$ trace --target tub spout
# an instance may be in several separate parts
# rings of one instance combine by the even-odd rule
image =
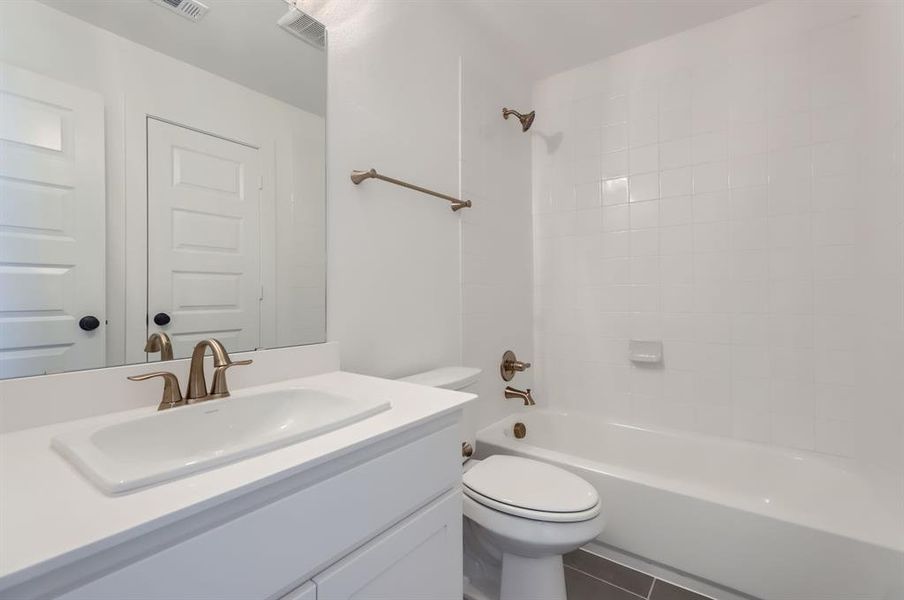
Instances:
[[[505,388],[505,399],[519,399],[523,400],[524,406],[532,406],[536,404],[532,397],[530,389],[522,390],[509,386]]]

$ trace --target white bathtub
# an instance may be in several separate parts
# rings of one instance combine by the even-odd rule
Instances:
[[[870,470],[840,459],[723,438],[622,425],[590,416],[529,409],[486,428],[478,434],[478,455],[515,454],[554,463],[581,476],[598,488],[608,518],[600,542],[665,566],[759,598],[771,600],[897,600],[904,597],[904,492],[901,480],[878,470]],[[519,420],[527,425],[527,437],[515,440],[511,426]]]

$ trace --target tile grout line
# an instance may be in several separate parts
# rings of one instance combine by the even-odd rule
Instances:
[[[653,585],[655,584],[655,577],[646,596],[642,596],[618,585],[570,565],[564,565],[568,568],[585,575],[597,581],[599,581],[632,595],[637,598],[644,600],[649,600],[649,597],[652,592]]]
[[[649,573],[642,571],[617,560],[592,552],[581,547],[578,551],[603,560],[619,566],[630,571],[647,576],[652,580],[648,592],[642,596],[641,595],[606,581],[612,585],[633,594],[634,595],[649,600],[655,583],[659,578]],[[599,577],[591,576],[602,581],[605,581]],[[575,569],[579,571],[581,569]]]

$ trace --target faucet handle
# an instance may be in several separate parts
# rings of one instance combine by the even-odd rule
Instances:
[[[236,361],[230,361],[215,367],[209,397],[214,398],[221,398],[230,396],[226,379],[226,372],[230,367],[237,366],[243,366],[253,364],[253,359],[251,359]]]
[[[500,365],[500,375],[504,381],[511,381],[516,373],[517,372],[522,372],[531,367],[531,363],[527,362],[519,361],[513,351],[507,350],[503,355]]]
[[[154,372],[144,374],[126,377],[132,381],[143,381],[158,377],[164,378],[164,386],[162,398],[158,407],[158,411],[180,406],[185,403],[182,396],[179,383],[177,376],[170,372]]]

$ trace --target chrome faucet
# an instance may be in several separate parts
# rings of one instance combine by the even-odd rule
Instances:
[[[189,377],[185,402],[190,404],[212,399],[228,397],[229,392],[226,380],[226,370],[232,366],[252,364],[253,360],[232,361],[222,343],[213,338],[199,341],[193,351],[191,358]],[[212,386],[208,392],[204,370],[204,358],[209,347],[213,356],[214,366],[214,373]]]
[[[506,399],[519,399],[523,400],[524,406],[532,406],[536,404],[532,397],[530,388],[523,390],[507,386],[504,393]]]
[[[169,335],[164,332],[155,332],[150,335],[147,340],[144,349],[145,353],[151,353],[160,352],[160,360],[163,361],[173,360],[174,356],[173,352],[172,341]]]

